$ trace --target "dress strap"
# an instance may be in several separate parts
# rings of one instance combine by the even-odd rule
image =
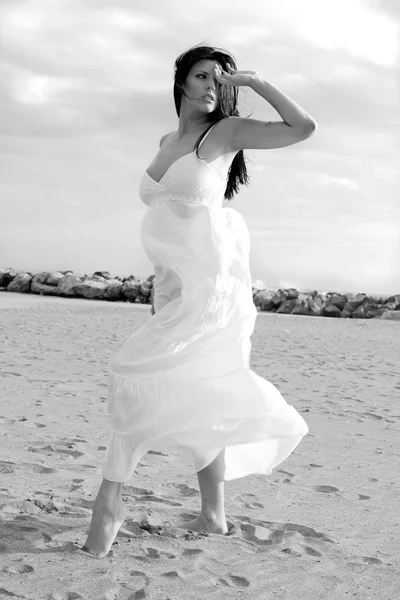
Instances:
[[[209,134],[214,127],[218,122],[217,120],[217,123],[215,123],[209,128],[199,144],[199,148],[198,146],[199,150],[202,144]]]

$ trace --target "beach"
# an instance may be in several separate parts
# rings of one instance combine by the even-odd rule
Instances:
[[[386,320],[336,319],[259,312],[252,341],[251,369],[272,382],[304,418],[310,430],[291,456],[267,476],[254,475],[225,483],[228,535],[191,534],[175,527],[178,522],[198,515],[200,496],[189,450],[181,447],[150,451],[141,461],[132,479],[124,486],[124,500],[130,512],[108,556],[99,560],[79,550],[86,538],[93,502],[100,483],[106,436],[107,365],[112,354],[134,330],[151,317],[149,305],[8,293],[0,293],[1,366],[0,399],[0,598],[22,598],[32,600],[132,600],[136,599],[173,600],[228,599],[297,600],[396,600],[400,578],[399,496],[400,362],[399,353],[400,323]]]

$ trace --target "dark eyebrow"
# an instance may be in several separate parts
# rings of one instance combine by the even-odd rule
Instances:
[[[209,72],[202,70],[198,71],[198,73],[210,74],[209,73]]]

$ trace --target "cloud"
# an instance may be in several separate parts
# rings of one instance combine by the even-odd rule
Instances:
[[[399,26],[393,19],[382,13],[376,11],[363,0],[337,0],[333,3],[320,2],[320,0],[284,0],[271,5],[265,4],[261,10],[267,13],[273,13],[274,25],[281,24],[286,36],[293,34],[297,39],[301,39],[317,47],[327,51],[344,50],[354,56],[384,67],[393,67],[398,59],[399,55]]]

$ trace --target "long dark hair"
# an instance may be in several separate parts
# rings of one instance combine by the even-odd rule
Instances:
[[[174,67],[174,86],[173,90],[175,106],[178,118],[180,114],[181,97],[186,94],[183,87],[190,69],[198,62],[205,59],[217,61],[225,72],[229,64],[233,69],[237,70],[236,62],[233,56],[229,53],[219,48],[207,46],[196,46],[191,48],[182,54],[176,59]],[[210,116],[211,124],[202,134],[197,141],[194,148],[199,159],[198,149],[200,142],[209,129],[217,122],[230,116],[240,116],[237,108],[239,88],[234,86],[218,85],[217,92],[219,101],[217,107]],[[239,184],[249,184],[250,179],[247,173],[246,165],[243,150],[239,150],[235,156],[228,172],[228,180],[226,189],[223,197],[228,200],[233,198],[234,193],[238,193],[239,189]]]

